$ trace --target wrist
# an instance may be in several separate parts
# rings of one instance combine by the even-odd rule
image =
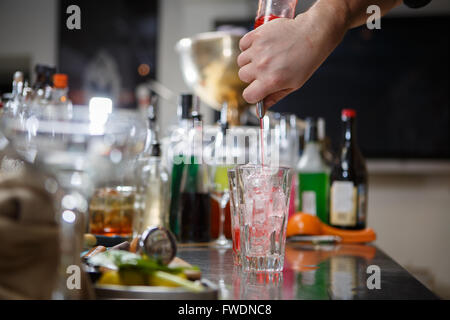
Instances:
[[[339,0],[318,0],[306,13],[312,17],[313,21],[319,22],[321,24],[325,31],[338,37],[342,38],[343,36],[351,26],[351,14],[350,9],[348,6],[347,1]]]

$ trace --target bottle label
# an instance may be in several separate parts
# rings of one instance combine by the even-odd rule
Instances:
[[[367,203],[367,197],[366,193],[367,189],[365,184],[361,184],[359,185],[358,186],[358,223],[362,225],[365,225],[366,221]]]
[[[316,193],[313,191],[305,191],[303,192],[302,193],[302,212],[311,214],[312,215],[317,215],[316,204]]]
[[[330,222],[332,225],[343,226],[355,226],[357,222],[357,189],[352,182],[348,181],[334,181],[331,187],[330,208]]]

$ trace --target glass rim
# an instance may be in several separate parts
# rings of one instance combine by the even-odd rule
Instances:
[[[0,130],[6,137],[10,136],[7,132],[25,132],[33,130],[41,134],[55,134],[78,135],[101,136],[108,134],[124,134],[136,127],[143,132],[146,126],[138,111],[126,109],[113,109],[111,113],[106,114],[104,121],[99,121],[91,117],[91,113],[89,107],[85,105],[77,105],[74,109],[74,116],[70,119],[65,119],[53,118],[42,115],[32,115],[24,121],[10,114],[3,114],[0,118]],[[92,127],[96,125],[99,126],[99,129]]]
[[[286,170],[284,171],[292,170],[293,168],[285,166],[279,166],[277,167],[273,166],[269,166],[257,164],[239,164],[241,165],[236,165],[234,169],[236,171],[239,169],[246,168],[244,167],[252,168],[256,168],[260,167],[265,168],[272,170],[274,169],[279,170]]]

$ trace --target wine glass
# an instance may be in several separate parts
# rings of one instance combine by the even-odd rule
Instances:
[[[89,107],[81,106],[74,107],[72,117],[65,119],[58,119],[47,115],[39,114],[31,115],[27,118],[23,119],[9,115],[3,115],[0,120],[0,129],[11,145],[27,162],[31,163],[39,170],[56,179],[58,192],[55,192],[55,204],[58,214],[57,219],[60,224],[61,258],[60,264],[61,282],[56,298],[79,298],[78,290],[67,290],[65,285],[66,267],[70,265],[79,265],[83,234],[86,230],[88,209],[88,199],[98,185],[114,176],[120,176],[121,164],[139,154],[143,149],[146,137],[146,125],[137,113],[130,111],[115,111],[111,113],[93,105]]]
[[[227,170],[231,167],[224,165],[214,165],[210,167],[210,197],[218,203],[219,211],[219,227],[218,238],[213,241],[213,246],[223,248],[231,248],[232,244],[231,240],[227,239],[224,234],[225,214],[225,210],[229,202],[230,198],[230,194],[228,185]]]
[[[216,137],[213,152],[213,162],[209,165],[210,171],[209,175],[210,183],[210,197],[218,203],[219,211],[219,225],[218,238],[213,241],[213,246],[220,248],[232,248],[232,241],[226,238],[224,234],[225,214],[225,210],[230,200],[230,194],[228,180],[228,169],[232,168],[232,165],[226,163],[225,130],[219,130]]]

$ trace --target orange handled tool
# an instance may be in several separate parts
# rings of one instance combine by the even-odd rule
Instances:
[[[376,235],[373,229],[369,228],[362,230],[344,230],[332,227],[325,224],[316,217],[305,213],[299,212],[294,215],[288,220],[287,231],[287,237],[298,235],[331,235],[340,237],[342,243],[367,243],[376,240]]]

